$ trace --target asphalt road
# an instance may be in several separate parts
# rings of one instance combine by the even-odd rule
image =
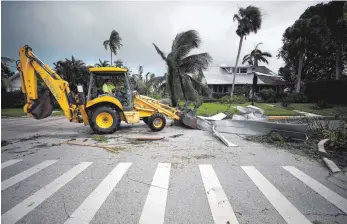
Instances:
[[[125,223],[168,224],[257,223],[291,223],[295,224],[314,223],[347,223],[347,187],[335,180],[321,162],[283,150],[247,141],[237,135],[224,135],[238,147],[228,147],[209,133],[202,131],[169,126],[160,132],[154,133],[143,123],[136,125],[121,125],[122,129],[111,135],[105,145],[117,150],[117,154],[103,148],[92,147],[93,135],[88,127],[79,124],[69,123],[65,118],[53,117],[38,121],[31,119],[2,119],[2,141],[7,140],[9,144],[2,146],[1,161],[2,165],[1,176],[2,185],[1,204],[2,223]],[[127,139],[145,136],[161,136],[166,138],[150,142],[138,142]],[[174,138],[178,133],[183,135]]]

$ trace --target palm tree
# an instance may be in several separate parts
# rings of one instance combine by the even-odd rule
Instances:
[[[259,45],[263,43],[258,43],[255,48],[255,49],[252,50],[250,54],[245,55],[243,58],[242,64],[246,63],[247,61],[250,66],[258,66],[258,62],[263,62],[267,64],[268,64],[266,57],[272,57],[271,53],[267,52],[263,52],[260,50],[258,48]]]
[[[101,61],[99,58],[99,63],[95,64],[95,67],[109,67],[110,66],[107,60]]]
[[[236,33],[240,38],[239,47],[234,70],[232,88],[231,92],[231,96],[233,96],[234,89],[235,83],[235,79],[237,68],[238,62],[240,55],[241,50],[243,41],[243,37],[244,38],[252,32],[257,33],[257,31],[261,28],[262,20],[262,16],[259,9],[259,8],[256,7],[251,5],[245,8],[241,7],[238,12],[238,14],[235,14],[233,18],[234,22],[236,19],[238,22],[238,27],[236,31]]]
[[[210,93],[207,87],[193,78],[190,74],[194,74],[200,71],[206,70],[213,58],[207,53],[196,54],[187,56],[193,49],[199,48],[201,40],[197,31],[193,30],[189,30],[177,34],[172,44],[171,51],[167,56],[153,43],[154,46],[157,52],[165,62],[167,66],[167,80],[166,80],[172,104],[172,106],[177,107],[178,105],[178,101],[182,94],[187,103],[190,101],[199,101],[196,89],[201,87],[204,91],[204,93]],[[194,111],[196,111],[198,107],[198,103],[196,103]]]
[[[295,22],[291,27],[287,28],[287,29],[284,34],[284,38],[293,41],[288,47],[290,51],[295,52],[297,52],[298,68],[297,76],[297,80],[296,93],[300,93],[302,69],[306,52],[309,42],[311,33],[316,32],[317,32],[318,35],[318,31],[319,27],[314,26],[315,22],[317,25],[319,18],[320,20],[319,16],[315,16],[309,19],[300,19]]]
[[[110,35],[109,39],[105,40],[103,43],[103,45],[107,51],[108,46],[109,47],[111,55],[111,59],[110,61],[112,67],[112,53],[116,55],[117,55],[117,50],[119,50],[121,46],[124,46],[121,43],[122,40],[119,34],[116,30],[113,30]]]
[[[14,72],[12,72],[10,68],[11,66],[10,64],[15,62],[15,60],[7,57],[1,57],[1,77],[3,77],[7,78],[14,74]]]
[[[58,74],[60,76],[69,83],[71,89],[72,87],[73,91],[75,91],[77,87],[77,85],[81,84],[85,89],[89,80],[89,75],[88,73],[86,64],[81,60],[77,59],[73,56],[72,55],[71,59],[66,58],[64,61],[61,60],[55,63],[53,63],[55,67],[55,70]]]

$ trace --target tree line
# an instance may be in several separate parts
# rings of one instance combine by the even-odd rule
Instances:
[[[335,2],[321,3],[307,8],[303,14],[289,27],[285,31],[282,39],[283,43],[277,56],[285,61],[285,66],[280,68],[278,72],[291,86],[296,86],[295,91],[299,92],[303,82],[313,80],[341,78],[342,70],[346,63],[347,21],[346,23],[347,7],[346,2]],[[110,61],[100,59],[93,67],[103,67],[112,66],[126,68],[130,71],[129,77],[133,86],[143,95],[159,94],[170,97],[172,106],[177,106],[181,100],[188,102],[196,102],[196,108],[200,105],[202,97],[211,97],[211,90],[201,81],[207,69],[213,60],[208,52],[190,55],[191,51],[200,47],[202,41],[197,30],[189,30],[176,34],[170,50],[167,54],[153,42],[154,49],[166,65],[167,70],[164,76],[156,76],[152,73],[143,74],[143,66],[139,66],[137,73],[132,73],[130,68],[120,59],[113,61],[113,55],[116,55],[123,45],[121,36],[116,30],[112,30],[109,37],[102,42],[103,47],[110,52]],[[231,98],[235,91],[235,77],[238,69],[241,50],[247,36],[252,33],[256,34],[261,28],[262,22],[262,13],[258,7],[251,5],[244,7],[240,7],[232,20],[238,24],[236,34],[239,38],[239,45],[233,73],[233,80],[231,94]],[[60,60],[54,63],[54,70],[72,85],[79,84],[86,86],[89,80],[88,67],[82,60],[76,59],[72,55],[71,59]],[[271,53],[262,51],[259,46],[263,43],[259,42],[252,51],[243,56],[241,64],[247,63],[251,66],[257,66],[261,63],[268,63],[267,58],[272,57]]]
[[[324,80],[335,79],[340,79],[343,71],[347,66],[347,1],[332,1],[327,3],[321,3],[307,8],[293,24],[285,30],[282,40],[283,44],[277,56],[279,59],[280,57],[285,61],[285,66],[280,68],[278,73],[292,86],[295,86],[295,92],[299,93],[302,87],[306,81]]]

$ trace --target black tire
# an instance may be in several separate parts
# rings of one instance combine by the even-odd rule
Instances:
[[[108,134],[113,133],[119,128],[120,120],[118,112],[113,108],[109,106],[99,106],[94,109],[90,120],[90,126],[95,133],[98,134]],[[100,113],[105,113],[109,114],[112,118],[112,124],[108,127],[102,127],[98,125],[97,118]]]
[[[116,130],[119,130],[121,124],[121,120],[119,116],[118,121],[116,126]]]
[[[161,131],[166,125],[166,119],[164,115],[159,113],[155,114],[154,114],[148,118],[148,122],[147,124],[152,131]],[[160,124],[161,122],[160,126],[157,126],[156,123],[158,120],[161,121]]]

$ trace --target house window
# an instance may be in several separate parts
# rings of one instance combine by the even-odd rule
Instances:
[[[247,73],[247,68],[240,68],[240,73]]]
[[[228,86],[226,85],[224,85],[224,93],[228,92]]]
[[[213,92],[218,92],[218,87],[219,86],[215,85],[213,87]]]
[[[213,92],[216,93],[224,93],[228,92],[228,86],[226,85],[214,85],[213,88]]]

